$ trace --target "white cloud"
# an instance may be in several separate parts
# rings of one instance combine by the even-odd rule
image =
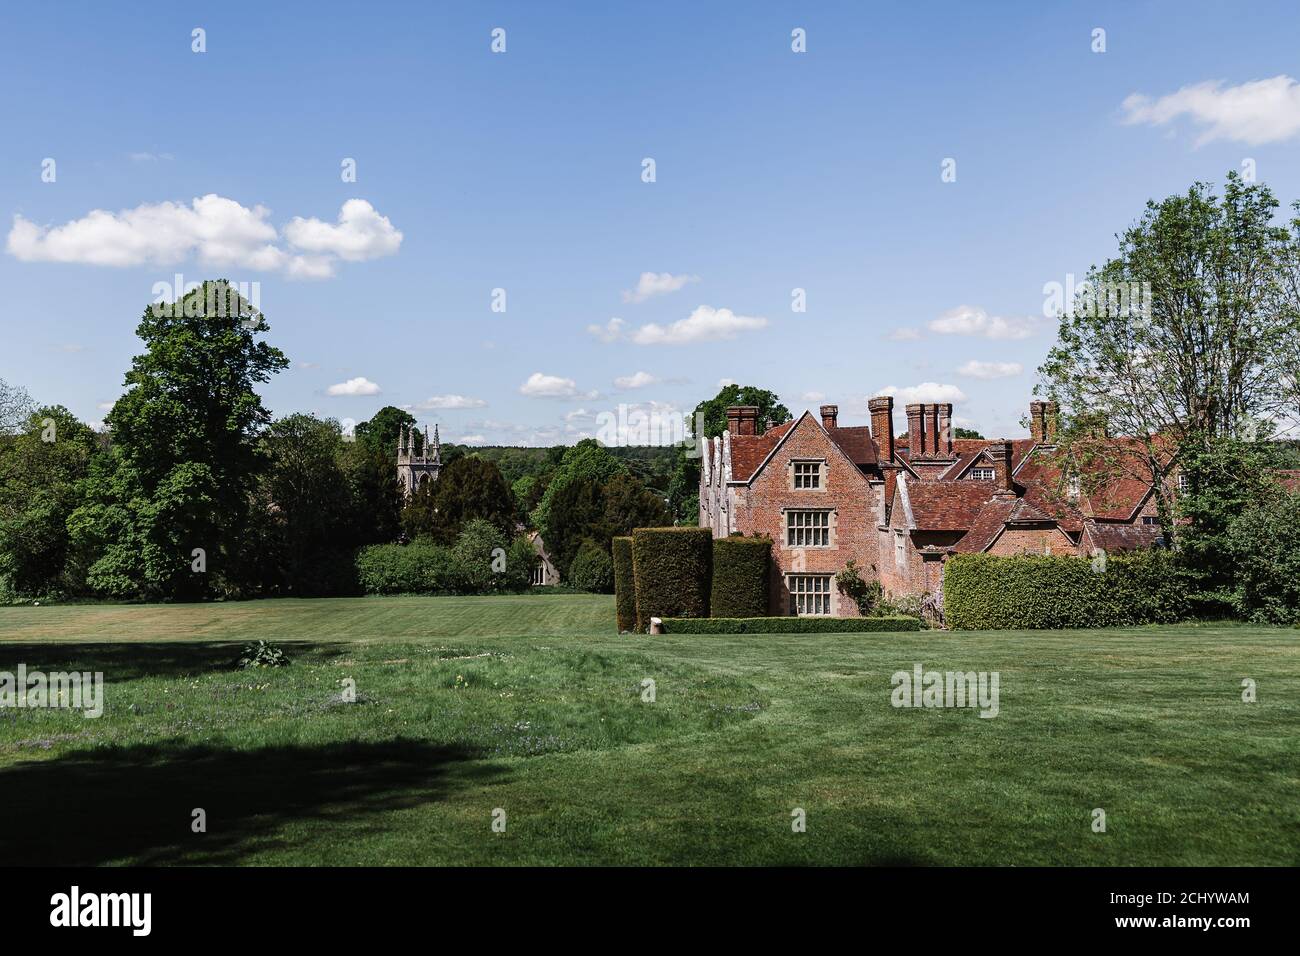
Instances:
[[[977,306],[961,305],[942,314],[940,318],[931,321],[927,324],[931,331],[941,334],[976,336],[1000,340],[1022,339],[1033,335],[1035,330],[1033,317],[1007,318],[989,315],[985,309]]]
[[[284,228],[284,236],[293,246],[311,253],[336,256],[346,261],[361,261],[396,254],[404,235],[393,227],[389,219],[379,214],[368,201],[361,199],[349,199],[341,206],[336,225],[315,218],[305,219],[295,216]]]
[[[456,394],[436,395],[416,404],[411,408],[422,411],[433,410],[448,410],[481,408],[486,406],[487,402],[481,399],[468,397]]]
[[[315,369],[320,367],[318,363],[307,361],[299,361],[297,364],[297,368],[302,369]]]
[[[729,340],[744,332],[759,330],[769,325],[767,318],[738,315],[726,308],[716,309],[707,305],[700,305],[690,315],[667,326],[651,323],[639,327],[631,335],[632,342],[639,345],[682,345],[708,341]]]
[[[1286,74],[1268,79],[1251,81],[1234,86],[1225,86],[1224,81],[1208,81],[1180,88],[1176,92],[1155,98],[1137,93],[1129,95],[1122,103],[1125,124],[1164,125],[1183,115],[1204,129],[1196,141],[1197,147],[1216,140],[1228,140],[1253,145],[1284,141],[1300,133],[1300,83]]]
[[[812,402],[822,402],[826,397],[824,393],[816,391],[809,391],[803,393],[801,397],[801,401]]]
[[[921,335],[920,331],[914,328],[903,327],[893,330],[890,334],[889,338],[894,341],[912,341],[920,339]]]
[[[569,398],[596,397],[596,393],[592,392],[586,393],[580,392],[574,379],[534,372],[520,387],[519,392],[527,397],[565,399]]]
[[[8,253],[23,262],[61,262],[116,267],[151,265],[173,266],[192,258],[207,266],[244,268],[258,271],[281,272],[293,278],[329,278],[338,259],[354,261],[395,253],[403,236],[366,201],[353,199],[343,203],[337,226],[296,217],[284,229],[288,247],[303,251],[301,255],[278,243],[281,235],[269,220],[270,210],[261,205],[246,207],[233,200],[211,193],[186,204],[167,201],[142,205],[115,213],[97,209],[59,226],[40,226],[16,213],[5,244]]]
[[[610,319],[604,326],[593,324],[587,326],[587,332],[608,344],[622,337],[626,323],[620,318],[615,317]]]
[[[728,386],[736,384],[736,382],[729,378],[722,378],[718,380],[717,387],[720,388],[724,388]]]
[[[487,440],[484,435],[480,434],[461,435],[455,442],[459,444],[466,444],[477,445],[486,444]]]
[[[666,272],[662,273],[644,272],[640,275],[636,288],[632,290],[623,290],[622,297],[624,302],[640,303],[654,296],[670,293],[681,289],[689,282],[699,281],[699,276],[683,275],[675,276]]]
[[[982,379],[994,379],[1012,377],[1023,373],[1023,367],[1021,363],[970,360],[957,369],[957,374],[967,377]]]
[[[129,158],[134,162],[154,162],[164,160],[170,161],[174,158],[172,154],[168,153],[156,153],[145,151],[129,153]]]
[[[102,411],[110,411],[115,405],[115,401],[97,402],[96,409]]]
[[[659,383],[661,380],[657,377],[645,371],[638,371],[629,376],[622,376],[614,379],[615,386],[622,389],[636,389]]]
[[[921,403],[965,403],[968,397],[955,385],[926,382],[915,386],[901,387],[890,385],[876,392],[873,397],[891,395],[895,398],[896,404]]]
[[[331,396],[365,396],[379,394],[381,390],[379,385],[363,377],[357,377],[329,386],[326,393]]]

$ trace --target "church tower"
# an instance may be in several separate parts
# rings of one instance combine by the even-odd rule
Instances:
[[[397,477],[406,498],[410,498],[424,484],[437,481],[441,469],[440,442],[436,424],[431,444],[426,426],[423,435],[405,425],[400,429],[397,459]],[[417,455],[417,442],[419,442],[419,452]]]

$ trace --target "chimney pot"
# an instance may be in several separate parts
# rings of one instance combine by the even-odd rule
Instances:
[[[914,459],[926,457],[925,408],[924,404],[914,403],[906,405],[906,412],[908,423],[908,439],[909,457]]]
[[[868,406],[871,419],[871,431],[879,447],[879,456],[882,462],[892,464],[895,459],[893,416],[893,396],[881,396],[869,399]]]
[[[1016,497],[1011,476],[1012,452],[1012,443],[1009,441],[993,442],[986,450],[986,454],[993,461],[995,474],[995,498]]]
[[[820,406],[820,413],[823,427],[828,430],[837,427],[838,406],[834,404],[829,404]]]
[[[758,406],[731,406],[727,408],[728,430],[733,435],[755,435],[757,430]]]

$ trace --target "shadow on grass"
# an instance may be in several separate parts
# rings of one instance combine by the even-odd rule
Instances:
[[[0,670],[14,671],[19,662],[26,663],[28,670],[102,672],[110,683],[149,677],[172,677],[235,669],[235,664],[246,641],[152,641],[103,643],[95,642],[16,642],[0,641]],[[339,643],[316,643],[295,641],[281,644],[291,662],[308,658],[318,661],[344,653],[348,645]]]
[[[490,765],[466,763],[474,756],[467,751],[400,739],[392,742],[276,747],[236,750],[168,744],[96,749],[48,761],[31,761],[0,769],[0,857],[9,865],[95,865],[119,860],[142,864],[239,864],[248,852],[289,846],[279,832],[286,823],[317,819],[322,827],[442,799],[458,787],[487,784],[501,772]],[[207,833],[191,831],[193,808],[206,810]]]

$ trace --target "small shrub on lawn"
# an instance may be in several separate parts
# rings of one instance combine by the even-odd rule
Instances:
[[[913,617],[790,617],[711,618],[704,619],[684,618],[668,618],[663,620],[664,632],[671,634],[763,634],[916,631],[921,629],[920,619]]]
[[[640,528],[633,531],[633,563],[637,608],[637,630],[643,632],[648,630],[651,617],[708,617],[712,569],[712,532],[706,528],[669,527],[665,528]]]
[[[236,665],[242,669],[266,667],[275,667],[288,666],[290,662],[284,651],[279,645],[263,640],[259,640],[244,645]]]
[[[767,538],[749,538],[734,536],[713,540],[713,572],[709,614],[716,617],[739,618],[762,616],[768,612],[768,590],[771,540]]]
[[[612,541],[612,558],[615,584],[616,626],[620,633],[633,631],[636,627],[636,596],[633,570],[632,537],[615,537]]]

